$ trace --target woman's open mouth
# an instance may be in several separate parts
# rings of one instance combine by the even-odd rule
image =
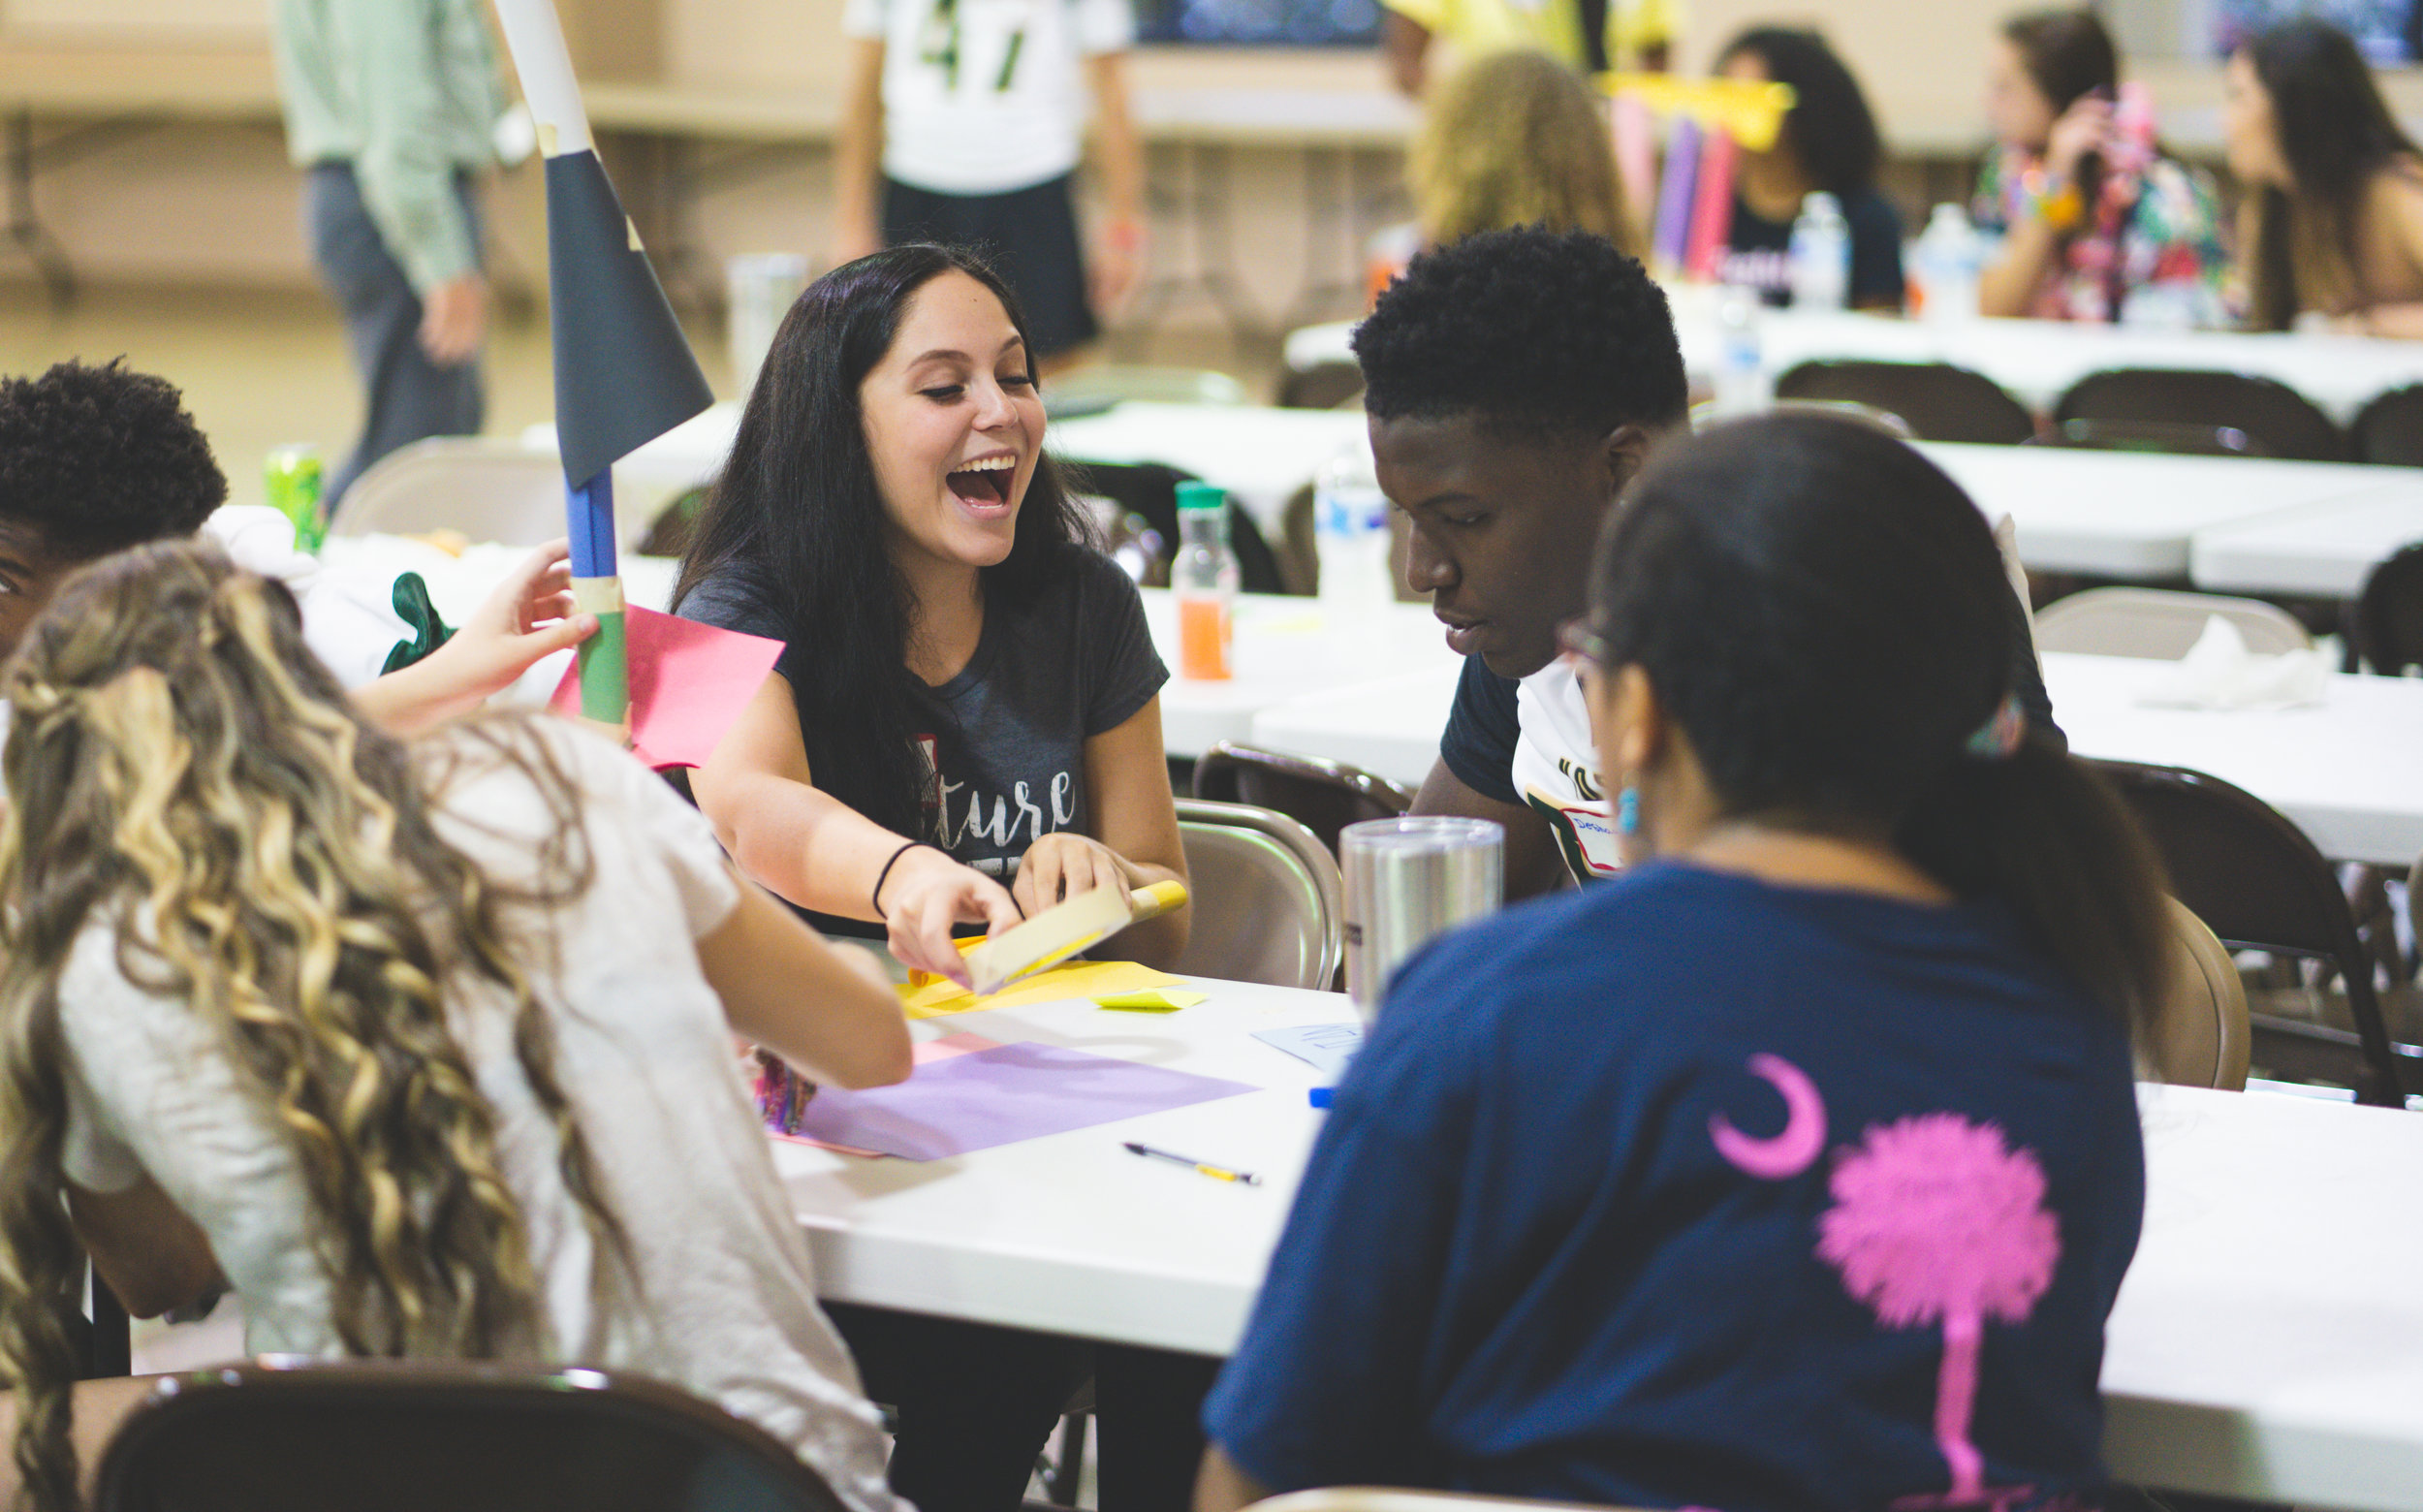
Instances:
[[[1008,508],[1017,460],[1013,455],[983,459],[947,474],[946,485],[960,501],[981,516],[994,516]]]

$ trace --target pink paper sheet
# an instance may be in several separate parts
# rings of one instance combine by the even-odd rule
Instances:
[[[1252,1086],[1037,1043],[1021,1041],[921,1064],[905,1084],[862,1091],[820,1089],[801,1119],[800,1134],[829,1144],[925,1161],[1253,1091]]]
[[[626,653],[630,674],[632,751],[653,769],[701,766],[763,683],[784,647],[778,641],[734,632],[634,606],[625,609]],[[578,664],[568,669],[550,701],[554,712],[579,714]]]

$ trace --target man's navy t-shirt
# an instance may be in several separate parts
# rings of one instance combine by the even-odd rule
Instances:
[[[1784,888],[1672,863],[1651,863],[1592,888],[1530,903],[1443,939],[1400,974],[1378,1025],[1341,1084],[1244,1339],[1205,1407],[1206,1431],[1246,1473],[1275,1490],[1377,1482],[1634,1506],[1700,1505],[1735,1512],[1875,1512],[1906,1496],[2041,1505],[2097,1495],[2102,1328],[2139,1235],[2144,1171],[2126,1029],[2033,949],[1998,905],[1922,906],[1858,894]],[[1973,1386],[1973,1409],[1938,1438],[1938,1401]]]

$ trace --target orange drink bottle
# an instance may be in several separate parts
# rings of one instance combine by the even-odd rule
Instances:
[[[1180,546],[1173,567],[1173,584],[1179,612],[1180,676],[1189,679],[1225,680],[1232,677],[1233,608],[1241,575],[1230,542],[1226,495],[1219,488],[1195,481],[1179,485]]]

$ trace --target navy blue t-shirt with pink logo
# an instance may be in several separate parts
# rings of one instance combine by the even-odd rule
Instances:
[[[1929,1507],[2069,1508],[2098,1503],[2103,1327],[2138,1238],[2145,1190],[2127,1029],[2053,965],[1998,904],[1927,906],[1845,892],[1785,888],[1680,864],[1652,862],[1592,888],[1522,906],[1433,944],[1398,976],[1377,1027],[1341,1083],[1243,1341],[1206,1406],[1207,1432],[1249,1476],[1276,1490],[1373,1482],[1633,1506],[1700,1506],[1731,1512],[1864,1512]]]

